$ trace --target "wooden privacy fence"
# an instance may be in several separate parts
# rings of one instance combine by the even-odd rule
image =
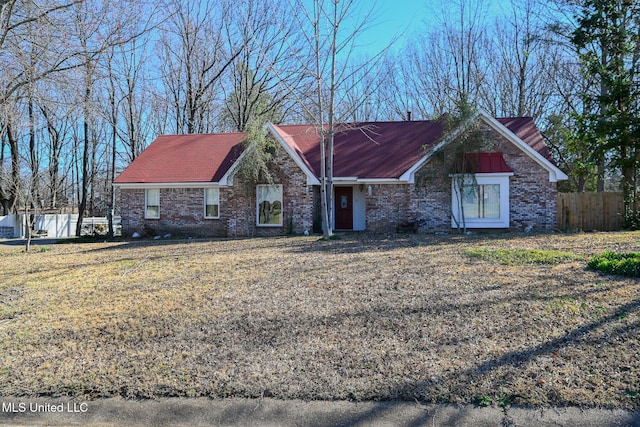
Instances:
[[[558,193],[557,204],[557,225],[560,230],[569,231],[574,231],[578,230],[587,231],[616,231],[621,229],[623,225],[623,196],[622,192],[603,192],[599,193]]]

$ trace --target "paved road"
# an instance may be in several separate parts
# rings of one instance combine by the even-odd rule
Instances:
[[[449,426],[498,427],[505,426],[626,427],[640,427],[640,414],[621,410],[580,409],[576,408],[542,409],[507,408],[506,414],[498,407],[481,408],[473,406],[439,405],[424,405],[407,402],[360,402],[284,401],[273,399],[161,399],[141,401],[122,400],[118,398],[97,400],[88,402],[56,399],[36,399],[0,397],[0,426],[153,426],[312,426]]]

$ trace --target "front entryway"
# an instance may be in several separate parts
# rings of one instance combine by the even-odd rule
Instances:
[[[342,230],[353,230],[353,187],[334,187],[334,197],[335,225],[335,229]]]

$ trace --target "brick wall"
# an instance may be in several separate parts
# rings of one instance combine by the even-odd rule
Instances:
[[[437,153],[428,163],[416,173],[415,183],[410,186],[410,191],[412,195],[411,202],[409,206],[409,221],[414,222],[418,225],[418,232],[447,231],[451,229],[451,183],[450,172],[447,168],[448,159]]]
[[[399,224],[416,223],[419,232],[451,231],[451,180],[449,166],[451,162],[450,153],[438,153],[422,168],[416,174],[416,183],[412,185],[372,185],[371,190],[367,196],[367,231],[391,232],[396,230]],[[523,229],[529,226],[534,228],[547,230],[556,228],[556,212],[557,196],[556,183],[549,182],[549,173],[526,154],[485,124],[478,129],[483,133],[482,151],[501,151],[508,166],[515,172],[510,179],[510,228]]]
[[[228,224],[228,235],[236,237],[249,236],[269,236],[291,234],[301,234],[306,231],[311,232],[313,227],[313,191],[312,187],[307,188],[306,181],[306,176],[285,150],[280,147],[275,156],[274,167],[272,171],[273,184],[283,184],[283,225],[278,227],[261,227],[256,225],[256,202],[255,187],[243,185],[239,178],[235,178],[233,186],[229,188],[230,202],[228,213],[229,217]]]
[[[538,229],[548,230],[557,228],[556,220],[557,188],[556,183],[549,182],[549,172],[511,143],[501,138],[496,134],[496,151],[502,151],[506,164],[514,171],[514,175],[510,178],[510,222],[511,228],[523,229],[527,227]]]
[[[250,191],[237,178],[231,187],[220,187],[220,219],[204,219],[204,190],[200,188],[160,188],[160,219],[144,219],[145,189],[121,189],[121,210],[123,235],[128,236],[137,231],[148,236],[170,233],[177,236],[224,237],[267,236],[312,231],[313,217],[313,189],[306,186],[306,176],[284,150],[280,149],[276,155],[274,171],[274,183],[283,185],[283,225],[278,227],[256,227],[256,209],[255,190],[252,185]]]
[[[226,236],[226,221],[223,215],[227,192],[224,188],[220,188],[220,219],[208,219],[204,217],[204,188],[160,188],[160,219],[144,219],[145,189],[121,189],[121,211],[123,235],[129,236],[134,232],[138,232],[147,236],[162,235],[169,233],[173,235],[210,237],[215,236]]]
[[[231,236],[235,237],[283,235],[291,232],[298,234],[308,231],[318,230],[319,192],[318,187],[307,187],[305,175],[283,149],[279,149],[275,159],[274,176],[275,183],[283,185],[283,225],[279,227],[257,227],[255,218],[256,212],[255,188],[244,186],[237,178],[231,187],[220,188],[220,219],[205,219],[203,209],[204,189],[160,189],[160,219],[144,219],[144,189],[122,189],[121,204],[123,233],[130,236],[135,230],[150,235],[170,233],[177,235],[210,236]],[[446,165],[451,163],[443,152],[434,156],[416,175],[416,183],[411,185],[397,184],[377,184],[366,187],[366,227],[368,231],[385,232],[394,232],[399,225],[413,222],[419,225],[419,232],[451,231],[451,179]],[[549,183],[549,173],[527,155],[486,125],[482,124],[479,130],[485,133],[483,151],[502,151],[507,164],[514,172],[514,176],[510,177],[510,227],[520,229],[530,226],[539,229],[552,229],[556,227],[556,214],[557,192],[555,183]]]
[[[366,230],[371,231],[380,232],[395,231],[399,225],[407,222],[408,218],[408,209],[410,197],[409,190],[409,186],[405,184],[379,184],[377,185],[371,185],[366,200]]]

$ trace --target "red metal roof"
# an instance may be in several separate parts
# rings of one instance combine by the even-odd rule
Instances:
[[[342,125],[338,128],[334,140],[334,177],[383,178],[398,178],[425,155],[424,147],[436,143],[442,132],[442,124],[435,121],[405,121],[401,122],[377,122]],[[310,125],[285,125],[274,127],[287,143],[302,156],[316,176],[320,177],[320,162],[319,137],[317,129]]]
[[[513,117],[509,118],[498,118],[497,120],[546,159],[555,165],[555,161],[549,149],[544,140],[543,136],[531,117]]]
[[[438,143],[442,137],[443,125],[437,121],[404,121],[400,122],[373,122],[337,126],[334,144],[334,177],[356,177],[360,179],[389,179],[398,178],[413,166],[426,154],[425,149]],[[227,134],[177,135],[160,136],[115,180],[115,184],[138,183],[219,182],[242,152],[241,143],[245,137],[241,132]],[[313,125],[279,125],[273,127],[281,138],[316,176],[320,176],[319,134]],[[505,118],[497,120],[546,158],[553,161],[541,135],[531,118]],[[511,171],[501,158],[487,157],[482,159],[483,167],[488,170]]]
[[[334,160],[334,177],[357,177],[362,179],[389,178],[398,178],[420,160],[426,154],[425,149],[438,143],[442,136],[443,126],[439,121],[403,121],[401,122],[377,122],[343,125],[336,133],[334,144],[335,153]],[[288,144],[300,155],[317,177],[320,175],[320,156],[318,131],[314,126],[308,125],[273,126]],[[548,160],[553,160],[541,134],[531,117],[501,118],[497,120]],[[482,168],[498,172],[513,172],[499,155],[482,157]]]
[[[513,171],[506,163],[501,152],[494,152],[488,153],[485,152],[481,153],[466,153],[464,157],[465,165],[465,173],[509,173]]]
[[[170,183],[193,182],[218,182],[224,175],[243,151],[241,144],[244,138],[244,134],[240,133],[222,134],[164,135],[154,140],[122,173],[114,182],[118,184],[129,183]]]

